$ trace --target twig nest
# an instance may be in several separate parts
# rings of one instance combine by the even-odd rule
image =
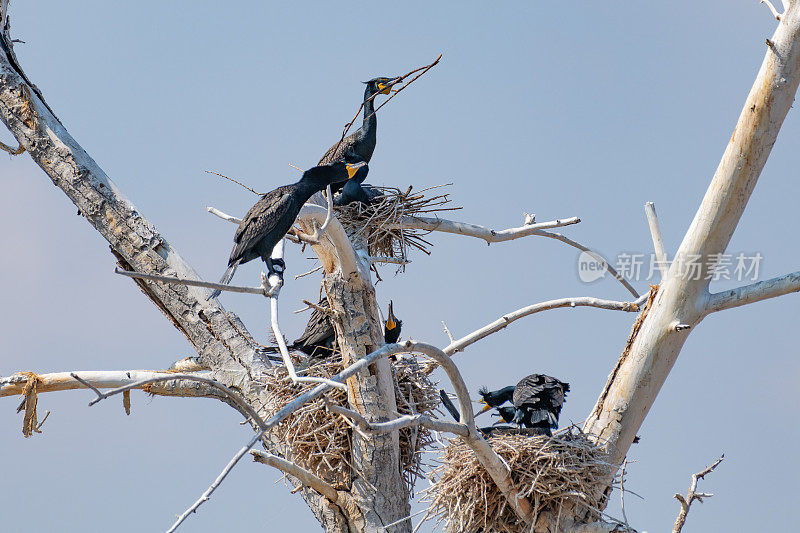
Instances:
[[[351,470],[351,426],[344,417],[330,412],[326,409],[325,401],[321,398],[303,406],[271,430],[271,437],[283,444],[290,456],[286,457],[323,479],[339,490],[349,489],[353,474]],[[420,371],[416,359],[395,362],[395,390],[399,414],[431,414],[438,404],[438,391],[425,374]],[[428,429],[408,427],[400,429],[400,468],[411,491],[414,481],[421,472],[420,450],[433,442],[433,437]],[[270,396],[272,407],[266,419],[299,395],[317,386],[313,383],[292,384],[284,367],[274,367],[264,378],[262,382]],[[325,359],[314,363],[302,375],[331,378],[344,369],[338,352]],[[332,404],[348,407],[347,391],[331,388],[325,395],[325,399]]]
[[[375,257],[386,257],[398,259],[401,271],[408,260],[409,249],[416,249],[429,255],[432,244],[423,237],[428,231],[403,229],[402,224],[404,217],[425,216],[434,216],[438,213],[459,209],[461,207],[444,207],[450,202],[448,193],[426,197],[423,192],[445,186],[443,185],[414,192],[410,186],[405,192],[395,188],[369,186],[381,192],[369,205],[356,202],[336,208],[336,214],[352,241],[365,240],[369,255]]]
[[[526,435],[515,433],[503,433],[488,439],[491,446],[509,466],[513,484],[519,494],[528,498],[533,508],[535,525],[545,510],[556,514],[571,507],[586,510],[587,515],[599,518],[604,496],[597,488],[610,472],[606,454],[589,441],[578,428],[572,427],[551,437]],[[430,474],[432,485],[426,490],[423,500],[430,504],[425,520],[435,519],[437,525],[444,524],[446,530],[454,532],[516,532],[526,530],[526,526],[516,515],[485,469],[480,465],[470,447],[460,439],[453,439],[445,449],[437,467]]]

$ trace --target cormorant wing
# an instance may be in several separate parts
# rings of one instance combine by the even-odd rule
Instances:
[[[353,133],[349,135],[340,143],[336,143],[330,147],[319,161],[318,165],[329,165],[346,159],[348,154],[353,154],[352,150],[360,136],[361,130],[360,128]]]
[[[234,238],[235,245],[230,257],[231,262],[237,259],[241,259],[245,262],[261,254],[254,249],[260,240],[271,233],[281,225],[287,215],[290,215],[294,203],[292,194],[293,190],[291,186],[283,186],[267,193],[250,209],[237,229]],[[288,230],[295,221],[291,220],[284,232]]]
[[[304,345],[308,346],[319,345],[331,337],[335,335],[334,328],[328,316],[323,312],[317,309],[314,309],[304,332],[301,337],[294,341],[294,345]],[[323,298],[320,302],[318,306],[328,308],[327,298]]]
[[[460,414],[458,410],[452,402],[449,397],[445,391],[440,389],[440,396],[442,403],[444,406],[455,420],[456,422],[460,422]]]

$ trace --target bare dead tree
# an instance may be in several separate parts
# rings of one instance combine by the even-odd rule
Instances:
[[[137,286],[193,345],[198,354],[192,372],[81,371],[39,375],[29,373],[0,378],[0,396],[23,394],[25,435],[41,428],[36,419],[36,394],[81,387],[94,391],[97,401],[138,388],[168,396],[202,396],[219,398],[241,412],[255,433],[202,495],[169,529],[173,531],[208,499],[238,461],[260,443],[267,452],[252,450],[256,460],[285,472],[326,531],[411,531],[409,490],[400,472],[399,428],[422,427],[453,435],[467,445],[521,525],[532,531],[620,531],[622,525],[599,520],[599,510],[574,505],[538,512],[535,495],[521,493],[506,462],[476,428],[467,388],[452,355],[524,317],[551,309],[581,306],[640,313],[626,347],[583,430],[608,455],[612,467],[605,478],[592,481],[600,492],[609,490],[635,436],[690,332],[710,313],[800,290],[800,272],[717,294],[710,294],[707,264],[697,280],[683,276],[683,257],[723,254],[741,216],[800,83],[800,9],[797,2],[784,2],[784,14],[769,5],[779,22],[763,64],[717,171],[671,267],[663,269],[661,286],[642,297],[619,275],[610,270],[635,297],[629,302],[583,297],[567,298],[531,305],[508,314],[442,348],[416,341],[384,345],[369,265],[374,261],[362,236],[350,235],[331,212],[331,195],[317,195],[300,213],[295,239],[310,244],[320,261],[342,361],[342,371],[328,377],[300,376],[294,367],[279,327],[278,301],[282,279],[263,277],[260,287],[228,288],[270,299],[270,323],[291,381],[312,384],[286,404],[276,405],[265,380],[276,369],[237,316],[209,297],[209,286],[145,218],[71,136],[46,103],[40,90],[27,78],[14,54],[8,16],[8,0],[0,0],[0,117],[21,148],[2,147],[11,153],[26,151],[109,244],[121,270],[135,273]],[[355,474],[342,489],[292,461],[292,450],[271,432],[300,409],[340,388],[347,391],[347,407],[326,403],[331,414],[345,419],[353,426],[349,458]],[[458,422],[445,422],[423,414],[400,415],[391,355],[410,354],[444,370],[456,394],[460,415]],[[522,227],[498,230],[455,221],[414,217],[401,220],[398,225],[498,242],[543,235],[587,251],[587,247],[550,230],[579,222],[575,217],[537,224],[526,215]],[[666,257],[653,206],[647,209],[656,255]],[[237,218],[216,212],[232,222]]]

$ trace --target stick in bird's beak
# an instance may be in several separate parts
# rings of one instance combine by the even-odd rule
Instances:
[[[346,166],[348,174],[348,179],[351,179],[357,173],[358,169],[366,165],[367,164],[363,161],[353,164],[346,164]]]

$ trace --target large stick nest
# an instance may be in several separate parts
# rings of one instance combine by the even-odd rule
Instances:
[[[610,472],[606,454],[589,441],[579,429],[571,428],[552,437],[506,433],[490,438],[489,443],[509,466],[514,488],[532,503],[535,525],[541,513],[548,511],[557,514],[563,509],[574,507],[587,510],[593,517],[599,517],[603,495],[597,488]],[[432,486],[426,489],[424,500],[430,504],[426,519],[435,519],[437,525],[444,524],[447,531],[468,532],[516,532],[526,530],[526,526],[516,515],[485,469],[479,463],[470,447],[459,439],[453,439],[445,449],[439,465],[431,473]]]
[[[353,241],[366,240],[369,256],[394,258],[401,266],[408,262],[409,250],[415,249],[429,255],[432,244],[423,237],[429,232],[420,230],[404,229],[402,224],[405,217],[428,216],[441,212],[462,209],[458,207],[443,207],[450,202],[448,193],[427,197],[422,193],[445,186],[441,185],[415,192],[411,186],[404,192],[397,188],[369,186],[383,193],[366,206],[358,201],[336,208],[336,215]]]
[[[351,446],[352,426],[344,417],[330,412],[325,408],[325,401],[348,408],[347,392],[340,389],[330,389],[324,397],[303,406],[271,430],[271,435],[287,447],[287,458],[320,477],[339,490],[349,489],[352,476],[351,459]],[[434,385],[413,360],[395,363],[395,390],[399,414],[430,414],[438,404],[438,394]],[[400,467],[410,491],[421,470],[420,451],[434,439],[428,429],[409,427],[400,430]],[[315,387],[313,383],[292,384],[284,367],[276,366],[263,382],[271,398],[271,410],[266,415],[266,419],[299,395]],[[324,360],[313,364],[302,374],[330,378],[343,370],[339,352]]]

